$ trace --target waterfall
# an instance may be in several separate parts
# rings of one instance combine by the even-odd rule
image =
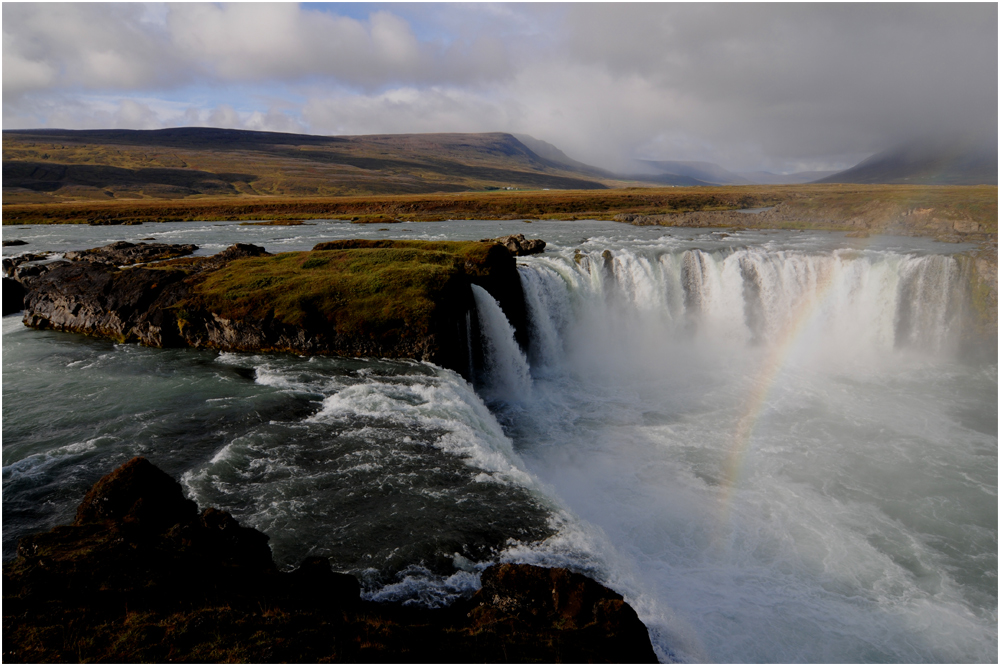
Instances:
[[[531,393],[531,383],[528,361],[515,340],[513,329],[496,300],[484,289],[476,285],[472,286],[481,332],[485,367],[483,392],[488,399],[506,402],[515,402],[523,400]]]
[[[565,283],[555,271],[543,267],[535,268],[520,266],[519,271],[529,318],[531,344],[529,355],[532,370],[537,371],[561,365],[564,356],[563,337],[570,322],[572,311]]]
[[[532,368],[559,363],[574,316],[578,326],[589,317],[588,327],[602,326],[618,340],[606,339],[607,344],[628,342],[626,327],[645,326],[644,337],[678,340],[693,337],[728,347],[765,345],[784,339],[792,328],[816,345],[842,351],[884,352],[901,349],[916,349],[934,353],[951,352],[960,338],[967,304],[967,287],[958,263],[953,257],[905,255],[891,252],[842,250],[820,254],[749,248],[711,252],[699,250],[676,252],[622,250],[571,257],[549,257],[519,268],[530,320]]]
[[[518,259],[528,318],[532,400],[496,412],[527,468],[580,520],[546,543],[516,548],[516,558],[554,566],[584,567],[625,597],[644,621],[664,660],[727,662],[995,661],[996,445],[996,365],[971,372],[955,359],[969,308],[968,278],[954,257],[869,249],[803,250],[766,244],[754,247],[705,249],[661,239],[646,243],[640,238],[571,253],[571,249]]]

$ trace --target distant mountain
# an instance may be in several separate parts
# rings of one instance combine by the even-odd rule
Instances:
[[[644,171],[648,171],[653,178],[662,177],[679,181],[671,184],[727,185],[750,184],[748,180],[713,163],[690,161],[665,161],[639,160]]]
[[[605,170],[582,163],[569,157],[553,144],[535,138],[529,135],[514,133],[513,136],[538,156],[555,166],[569,168],[577,172],[591,174],[601,178],[613,179],[620,177]]]
[[[611,175],[570,159],[549,143],[535,142],[543,157],[509,133],[321,136],[206,128],[174,128],[159,130],[3,130],[3,202],[85,199],[249,195],[324,196],[347,194],[377,194],[451,192],[490,189],[604,189]]]
[[[714,163],[686,161],[657,161],[643,160],[641,162],[645,168],[654,171],[653,175],[639,176],[640,179],[654,179],[658,182],[666,182],[677,185],[735,185],[758,184],[797,184],[808,183],[834,174],[834,171],[815,171],[786,174],[776,174],[764,171],[741,173],[734,173]]]
[[[909,142],[871,156],[854,167],[815,181],[821,183],[907,184],[944,184],[957,185],[998,184],[998,156],[996,140],[981,144],[970,144],[969,142],[938,138],[938,139]]]
[[[813,182],[837,173],[833,171],[811,171],[797,172],[789,174],[776,174],[765,171],[757,171],[753,172],[742,172],[737,175],[754,184],[801,184]]]

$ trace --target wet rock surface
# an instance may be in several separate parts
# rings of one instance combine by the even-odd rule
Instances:
[[[119,241],[102,247],[79,251],[65,252],[64,258],[71,261],[85,261],[110,264],[120,266],[158,261],[192,254],[198,247],[192,244],[131,243],[126,241]]]
[[[143,268],[120,269],[107,263],[86,261],[58,261],[48,265],[38,275],[20,276],[27,292],[24,299],[24,324],[36,328],[79,332],[110,338],[121,342],[133,341],[159,347],[183,345],[177,325],[175,312],[169,308],[188,292],[184,280],[188,275],[181,271],[166,271]]]
[[[515,256],[524,256],[543,252],[546,246],[545,241],[540,239],[526,239],[523,234],[515,234],[489,239],[482,239],[482,242],[493,242],[501,244],[505,247]]]
[[[7,257],[2,260],[3,274],[7,277],[15,277],[19,267],[26,263],[45,259],[51,253],[46,252],[42,253],[26,253],[13,257]]]
[[[160,661],[314,662],[335,661],[421,662],[656,662],[646,629],[620,595],[583,576],[568,571],[515,564],[493,565],[482,572],[482,590],[448,608],[432,610],[363,601],[356,578],[333,572],[327,559],[310,557],[292,572],[281,572],[273,565],[265,534],[238,524],[229,513],[210,508],[199,513],[195,503],[185,498],[179,484],[144,458],[134,458],[96,483],[79,507],[75,522],[21,540],[16,560],[3,564],[3,658],[5,662]]]

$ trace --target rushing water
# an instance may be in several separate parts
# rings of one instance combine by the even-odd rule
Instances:
[[[332,223],[298,227],[255,227],[194,223],[114,227],[5,227],[4,235],[30,241],[24,250],[69,250],[153,235],[160,242],[195,242],[209,255],[236,241],[262,243],[269,251],[300,250],[324,240],[348,237],[466,239],[518,232],[549,241],[546,253],[518,260],[532,328],[530,349],[520,350],[499,307],[487,293],[474,288],[483,353],[475,388],[451,371],[416,362],[161,350],[24,328],[16,315],[3,319],[3,555],[10,558],[19,536],[68,520],[86,487],[115,465],[141,453],[176,477],[200,506],[216,505],[269,534],[276,561],[289,567],[308,554],[328,555],[338,569],[358,574],[370,598],[439,605],[477,588],[480,569],[497,559],[569,566],[620,590],[646,623],[661,659],[682,661],[995,662],[997,657],[997,362],[963,354],[968,278],[951,254],[966,248],[907,238],[848,239],[837,233],[716,232],[581,222],[451,222],[396,225],[386,230]]]

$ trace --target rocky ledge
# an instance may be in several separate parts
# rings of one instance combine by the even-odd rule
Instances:
[[[73,261],[86,261],[116,265],[131,265],[149,262],[159,261],[191,254],[198,249],[196,245],[190,244],[132,243],[124,241],[119,241],[102,247],[79,251],[66,252],[63,258]]]
[[[470,379],[481,353],[472,284],[480,285],[495,298],[513,326],[519,343],[526,349],[528,341],[527,313],[513,253],[498,242],[347,241],[320,243],[311,251],[271,255],[255,245],[237,244],[212,257],[190,257],[196,246],[119,243],[65,255],[65,260],[40,265],[28,263],[4,267],[18,287],[5,281],[4,292],[12,295],[11,309],[23,303],[26,326],[77,332],[160,347],[191,346],[233,351],[270,351],[427,360],[455,370]],[[542,241],[519,244],[537,248]]]
[[[523,234],[515,234],[489,239],[482,239],[481,242],[488,243],[498,243],[504,246],[515,256],[524,256],[543,252],[546,246],[545,241],[540,239],[526,239]]]
[[[326,558],[309,558],[293,571],[280,572],[272,560],[265,534],[238,524],[229,513],[210,508],[199,513],[195,503],[185,498],[178,483],[142,457],[133,459],[96,483],[79,506],[74,522],[21,540],[17,558],[3,567],[3,662],[330,662],[656,662],[648,634],[632,608],[616,593],[578,573],[518,564],[492,565],[481,573],[482,590],[448,608],[424,609],[363,601],[356,578],[333,572]]]

